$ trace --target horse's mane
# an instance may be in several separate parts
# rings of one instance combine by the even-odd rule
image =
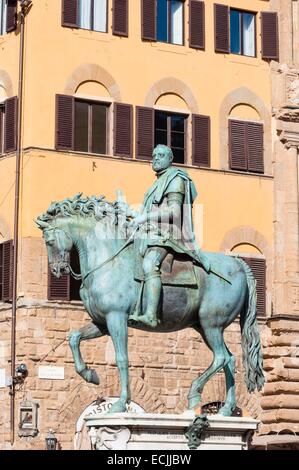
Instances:
[[[93,216],[97,221],[107,217],[112,221],[116,222],[117,210],[116,212],[117,201],[112,203],[107,201],[103,195],[97,196],[82,197],[82,193],[77,193],[74,197],[65,199],[58,202],[52,202],[46,212],[38,217],[36,221],[49,222],[58,217],[70,217],[75,215],[79,215],[86,218]]]

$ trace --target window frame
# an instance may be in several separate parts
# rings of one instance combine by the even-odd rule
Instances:
[[[91,27],[89,28],[84,27],[80,26],[79,21],[80,2],[83,0],[78,0],[78,19],[77,17],[78,29],[80,29],[86,31],[92,31],[98,33],[102,33],[107,34],[108,32],[108,18],[109,20],[108,14],[109,4],[109,0],[105,0],[106,2],[106,27],[105,31],[99,31],[94,29],[94,0],[91,0],[90,17],[90,21]]]
[[[233,7],[229,7],[229,53],[233,55],[253,58],[257,58],[257,19],[256,21],[257,16],[257,12],[235,8]],[[247,14],[246,13],[252,14],[254,18],[254,55],[250,55],[244,54],[244,34],[243,27],[244,23],[243,14]],[[241,52],[240,54],[231,51],[231,11],[236,11],[241,14],[240,29],[240,40]]]
[[[0,0],[0,1],[2,4],[2,13],[0,17],[0,37],[5,35],[6,33],[7,35],[6,27],[7,27],[6,23],[7,23],[4,19],[6,15],[7,17],[7,1],[5,0]],[[4,27],[5,25],[5,29]]]
[[[182,4],[183,11],[182,14],[182,44],[180,44],[172,42],[172,27],[171,6],[171,2],[174,0],[167,0],[167,41],[165,41],[158,39],[158,0],[156,0],[156,41],[165,44],[170,44],[178,46],[185,46],[185,0],[179,0]]]
[[[108,155],[109,145],[109,137],[110,133],[109,126],[109,116],[110,112],[111,102],[100,101],[89,99],[81,98],[74,96],[74,122],[73,126],[74,130],[74,151],[76,152],[89,154],[102,155]],[[92,105],[96,104],[101,105],[106,108],[106,127],[105,140],[106,138],[105,147],[105,153],[97,153],[92,151],[93,126],[92,125]],[[76,102],[80,102],[88,104],[88,151],[80,150],[76,149]]]
[[[263,126],[263,135],[265,135],[265,123],[262,121],[243,119],[236,117],[228,117],[227,134],[228,132],[228,159],[229,171],[233,172],[242,173],[250,175],[262,176],[265,175],[265,144],[263,138],[263,164],[264,170],[261,172],[249,170],[248,147],[244,147],[245,153],[246,165],[247,169],[235,169],[231,167],[232,160],[231,147],[230,121],[239,121],[246,124],[251,123],[259,124]],[[244,143],[247,141],[245,139]],[[248,140],[247,143],[248,145]]]
[[[159,109],[154,108],[154,146],[159,145],[156,142],[156,130],[163,130],[156,127],[156,113],[162,113],[167,115],[167,127],[166,131],[167,135],[167,144],[172,150],[173,148],[182,149],[179,147],[173,147],[171,144],[171,138],[172,134],[171,125],[171,116],[180,116],[184,118],[184,145],[183,149],[184,153],[184,163],[173,161],[174,164],[184,165],[188,164],[188,134],[187,136],[188,128],[188,119],[190,118],[190,114],[186,113],[187,114],[174,111],[170,111]]]
[[[5,125],[5,102],[0,102],[0,156],[3,156],[5,152],[4,151],[4,147]]]

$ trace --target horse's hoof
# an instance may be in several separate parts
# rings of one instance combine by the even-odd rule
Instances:
[[[92,383],[99,386],[100,382],[97,372],[93,369],[86,369],[82,374],[83,378],[89,383]]]
[[[217,414],[223,416],[232,416],[233,411],[235,408],[228,405],[223,405],[219,410]]]
[[[201,400],[201,396],[200,395],[196,395],[194,396],[189,398],[188,401],[188,409],[191,410],[195,408],[200,404]]]
[[[123,400],[119,400],[111,406],[108,412],[110,414],[115,413],[119,413],[126,412],[126,402],[121,401]]]

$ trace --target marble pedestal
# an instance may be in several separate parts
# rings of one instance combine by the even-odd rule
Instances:
[[[168,414],[124,413],[87,416],[85,419],[92,449],[99,450],[189,450],[185,433],[195,417],[194,412],[187,412],[179,415]],[[258,421],[247,417],[225,417],[212,414],[209,418],[209,428],[203,433],[198,450],[247,450],[254,432],[258,429]]]

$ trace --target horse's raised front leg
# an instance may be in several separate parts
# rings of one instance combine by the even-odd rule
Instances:
[[[121,386],[121,393],[120,398],[117,402],[113,404],[108,413],[126,412],[126,404],[130,402],[130,393],[128,369],[128,338],[127,315],[122,312],[110,312],[106,317],[106,322],[110,336],[111,336],[114,346],[116,358],[116,363],[119,370]]]
[[[88,368],[86,364],[83,360],[81,355],[80,346],[80,341],[85,340],[92,339],[106,335],[107,331],[104,327],[100,329],[95,324],[91,322],[78,330],[75,330],[70,333],[68,339],[69,343],[74,359],[76,372],[86,380],[87,382],[99,385],[99,378],[95,370]]]

